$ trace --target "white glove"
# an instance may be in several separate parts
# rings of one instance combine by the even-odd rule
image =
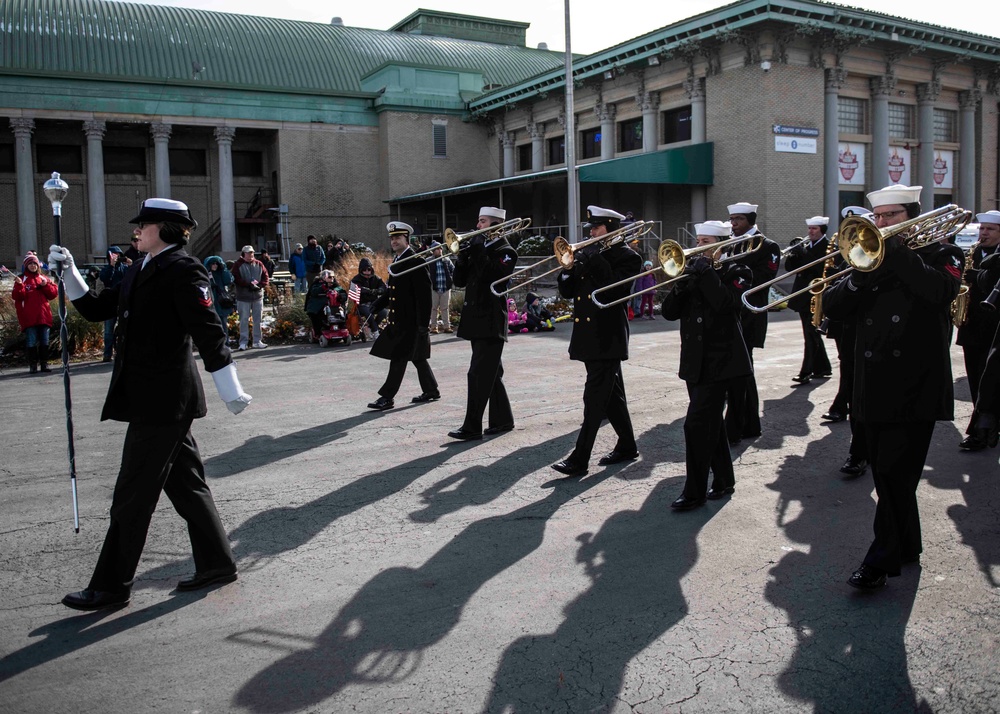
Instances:
[[[244,392],[237,375],[235,363],[231,363],[224,368],[211,373],[218,393],[230,411],[234,414],[239,414],[252,401],[252,397]]]
[[[62,266],[62,278],[64,283],[66,295],[71,301],[79,299],[89,292],[89,288],[76,267],[74,258],[66,247],[52,244],[48,258],[49,266],[58,264]]]

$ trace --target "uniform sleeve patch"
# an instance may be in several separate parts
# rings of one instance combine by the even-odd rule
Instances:
[[[208,307],[212,305],[212,300],[210,288],[207,286],[197,286],[201,294],[199,301],[203,306]]]

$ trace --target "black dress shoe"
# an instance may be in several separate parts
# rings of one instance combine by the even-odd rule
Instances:
[[[861,476],[866,472],[868,465],[868,460],[853,456],[849,456],[843,465],[839,470],[843,473],[855,477]]]
[[[717,500],[734,493],[735,489],[734,487],[728,487],[720,489],[713,488],[709,489],[705,497],[710,500]]]
[[[131,595],[129,590],[121,592],[111,592],[88,589],[66,595],[62,600],[62,604],[73,609],[85,611],[91,611],[109,608],[122,607],[129,603]]]
[[[411,403],[423,403],[435,401],[439,400],[441,397],[439,392],[427,393],[429,392],[425,392],[411,399]]]
[[[193,577],[179,581],[177,585],[177,591],[186,591],[195,590],[207,587],[211,585],[229,583],[238,579],[238,573],[235,565],[228,567],[208,570],[200,573],[196,573]]]
[[[832,377],[832,372],[828,371],[827,372],[817,373],[813,373],[812,377],[813,376],[820,379],[827,379]]]
[[[835,423],[844,421],[848,418],[845,414],[832,409],[822,415],[821,414],[821,419],[828,422]]]
[[[553,469],[568,476],[578,476],[585,475],[588,471],[588,467],[585,465],[576,463],[567,459],[558,462],[552,465]]]
[[[483,434],[466,430],[463,428],[459,428],[459,429],[448,432],[448,436],[454,439],[461,440],[481,440]]]
[[[375,401],[368,404],[367,407],[374,410],[382,411],[390,409],[394,407],[394,400],[386,397],[380,397]]]
[[[969,435],[959,443],[959,448],[965,451],[978,451],[987,448],[987,444],[974,435]]]
[[[871,590],[879,588],[886,584],[886,575],[885,573],[863,563],[852,575],[848,580],[848,584],[855,588],[862,589]]]
[[[514,423],[498,426],[491,426],[485,429],[483,434],[490,435],[494,435],[508,432],[514,429]]]
[[[791,378],[793,381],[803,385],[808,384],[811,380],[812,374],[801,374]]]
[[[901,557],[901,565],[910,565],[915,564],[919,565],[920,557],[919,553],[914,555],[905,555]]]
[[[684,511],[693,509],[702,505],[706,502],[704,498],[700,499],[689,498],[683,495],[682,495],[671,503],[671,508],[678,511]]]
[[[639,455],[637,451],[630,454],[621,452],[616,450],[613,450],[605,456],[599,459],[598,465],[604,466],[611,465],[627,461],[634,461]]]

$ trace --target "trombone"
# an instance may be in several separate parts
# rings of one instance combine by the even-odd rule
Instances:
[[[390,276],[397,277],[427,266],[447,256],[445,251],[451,255],[455,255],[468,246],[471,238],[482,234],[486,234],[495,239],[505,237],[528,227],[531,223],[531,218],[514,218],[495,225],[465,233],[459,234],[450,228],[446,228],[444,233],[442,247],[444,249],[441,256],[428,260],[424,257],[434,252],[435,248],[429,248],[414,254],[412,257],[425,259],[423,265],[415,266],[399,272],[394,272],[391,263],[388,269]]]
[[[575,253],[591,245],[599,244],[602,251],[616,244],[640,238],[650,232],[653,227],[653,221],[637,221],[616,230],[598,237],[594,237],[572,244],[561,236],[555,238],[553,244],[554,255],[546,257],[491,284],[489,289],[496,297],[503,297],[517,289],[558,271],[572,268],[575,261]],[[556,267],[522,281],[517,284],[502,291],[498,291],[498,287],[523,275],[529,273],[536,268],[554,259],[558,262]]]
[[[663,240],[657,250],[657,260],[659,264],[632,277],[602,287],[592,291],[592,299],[595,305],[601,308],[611,307],[628,301],[639,295],[657,290],[680,279],[690,258],[705,253],[716,253],[730,246],[760,238],[756,235],[732,237],[716,243],[685,249],[676,241],[671,239]],[[652,274],[658,271],[662,272],[667,276],[668,280],[609,302],[604,303],[597,299],[598,294],[630,283],[641,277]],[[715,267],[744,257],[749,253],[758,249],[764,244],[759,239],[748,251],[734,254],[713,260]]]
[[[820,295],[828,285],[855,270],[862,272],[871,272],[881,265],[885,257],[885,243],[889,238],[903,234],[902,246],[915,250],[949,239],[959,232],[971,219],[972,213],[952,203],[898,224],[880,229],[869,216],[851,215],[841,223],[838,231],[831,240],[836,242],[841,256],[848,266],[832,275],[812,280],[808,286],[760,307],[753,306],[748,301],[749,295],[769,288],[789,276],[808,269],[827,260],[829,256],[825,255],[771,280],[764,282],[744,292],[741,299],[749,311],[756,313],[765,312],[790,299],[808,291],[813,295]]]

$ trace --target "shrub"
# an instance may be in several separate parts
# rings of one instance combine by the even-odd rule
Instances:
[[[526,238],[519,243],[517,247],[517,251],[520,256],[540,256],[551,255],[553,251],[552,246],[553,241],[546,236],[540,235],[534,235]]]

